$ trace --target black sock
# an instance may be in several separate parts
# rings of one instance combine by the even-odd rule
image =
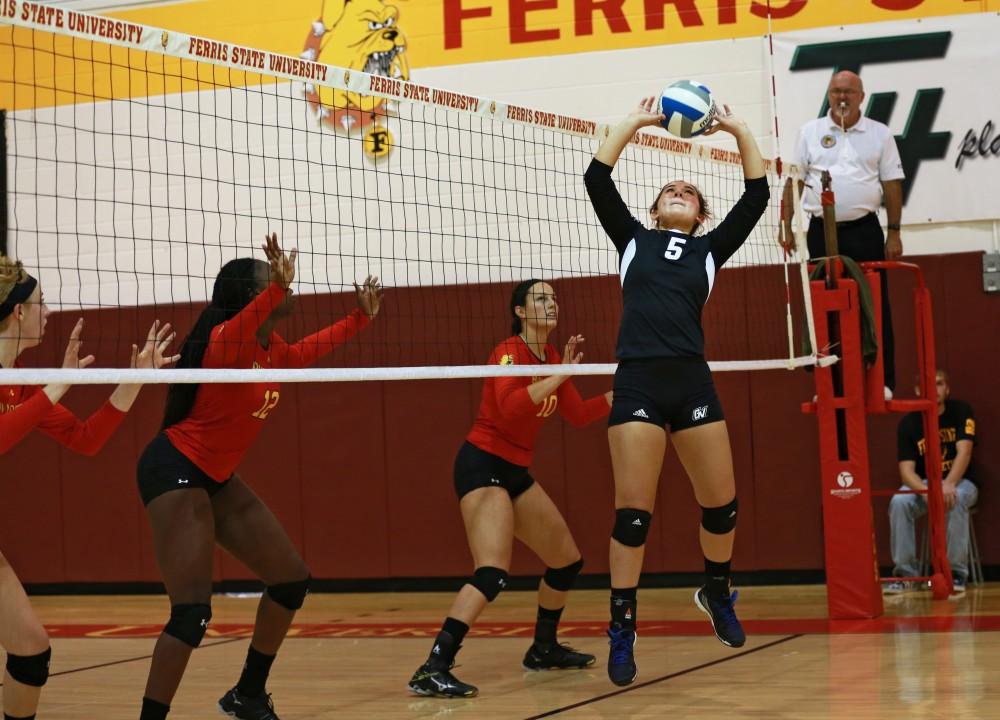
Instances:
[[[546,609],[539,605],[536,618],[535,636],[534,637],[535,643],[542,646],[551,646],[556,644],[557,628],[564,608],[554,609]]]
[[[26,716],[14,716],[4,713],[4,720],[35,720],[36,715]]]
[[[165,720],[169,712],[170,706],[148,698],[144,697],[142,702],[142,706],[140,720]]]
[[[429,662],[447,667],[451,666],[465,636],[469,629],[467,624],[451,617],[447,617],[443,624],[442,629],[437,636],[431,652],[428,658]]]
[[[254,649],[251,644],[249,648],[247,658],[240,678],[236,686],[239,693],[246,697],[255,698],[263,694],[271,666],[275,659],[275,655],[266,655]]]
[[[721,562],[715,562],[706,558],[704,563],[706,576],[706,592],[711,596],[717,598],[729,598],[730,590],[731,561]]]
[[[637,594],[637,587],[629,588],[612,588],[611,597],[611,619],[612,625],[616,625],[620,627],[635,627],[636,618]]]

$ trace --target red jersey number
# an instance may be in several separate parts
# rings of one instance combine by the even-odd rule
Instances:
[[[541,405],[541,408],[537,414],[536,417],[546,418],[550,416],[555,412],[558,402],[558,395],[551,395],[544,399]]]
[[[265,419],[278,403],[280,398],[280,392],[276,390],[269,390],[265,392],[265,396],[263,404],[252,416],[261,420]]]

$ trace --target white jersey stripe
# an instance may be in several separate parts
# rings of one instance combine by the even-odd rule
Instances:
[[[705,269],[708,282],[708,292],[705,301],[707,301],[713,289],[716,272],[714,257],[711,251],[709,251],[706,256],[705,265]]]
[[[627,246],[624,253],[622,255],[620,266],[620,281],[622,286],[624,286],[625,277],[630,264],[636,255],[636,241],[634,236]]]

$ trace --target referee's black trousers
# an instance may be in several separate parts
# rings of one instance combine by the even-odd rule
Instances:
[[[837,232],[839,253],[859,262],[885,260],[885,239],[877,214],[872,213],[862,218],[844,223],[838,223]],[[882,333],[882,346],[884,369],[884,380],[886,387],[895,390],[896,385],[894,355],[894,339],[889,301],[887,276],[884,270],[879,270],[881,281]],[[809,225],[807,239],[810,259],[826,256],[822,217],[813,217]]]

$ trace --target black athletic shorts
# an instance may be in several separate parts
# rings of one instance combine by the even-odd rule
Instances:
[[[483,450],[466,441],[458,452],[454,467],[454,481],[456,493],[459,499],[474,490],[485,487],[501,487],[506,490],[512,500],[530,488],[535,482],[525,467],[514,464],[498,456]]]
[[[146,447],[139,460],[137,470],[137,483],[144,506],[149,504],[155,498],[169,491],[198,488],[204,489],[210,497],[224,488],[229,481],[217,482],[199,468],[173,445],[165,434],[159,432]]]
[[[723,420],[724,414],[716,392],[708,364],[702,358],[661,358],[645,360],[626,360],[619,363],[614,380],[613,403],[609,418],[609,426],[638,421],[650,423],[661,427],[668,425],[673,432],[696,426]]]

